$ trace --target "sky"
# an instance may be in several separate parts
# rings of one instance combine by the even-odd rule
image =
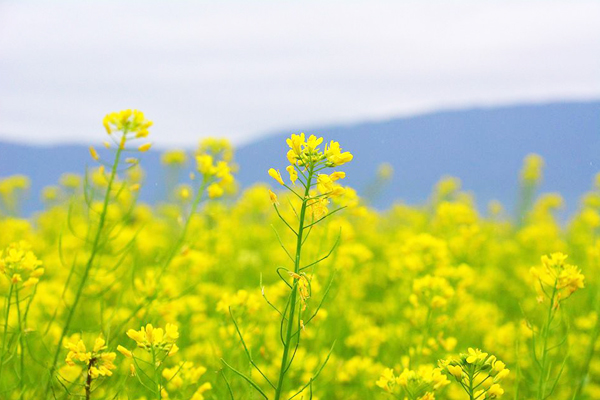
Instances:
[[[329,124],[344,124],[424,113],[432,110],[600,98],[600,2],[596,1],[352,1],[88,1],[38,2],[0,0],[0,140],[45,144],[72,143],[98,143],[104,139],[101,121],[107,112],[128,108],[140,109],[155,123],[150,136],[158,147],[193,146],[204,136],[221,136],[241,145],[271,132],[295,132]]]

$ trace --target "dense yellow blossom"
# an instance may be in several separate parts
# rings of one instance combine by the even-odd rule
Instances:
[[[439,364],[442,369],[457,382],[461,385],[464,390],[469,396],[470,399],[494,399],[502,396],[505,393],[500,384],[509,374],[509,369],[505,368],[505,363],[499,360],[494,356],[477,349],[469,348],[467,353],[462,353],[458,357],[445,360],[440,360]]]
[[[65,361],[68,365],[73,366],[77,363],[84,364],[88,376],[92,379],[96,379],[100,376],[111,376],[116,368],[114,364],[116,353],[107,351],[106,341],[100,335],[95,341],[91,351],[88,351],[82,339],[77,341],[69,342],[64,345],[68,350]]]
[[[521,176],[513,177],[523,199],[515,213],[498,202],[491,203],[489,215],[462,187],[459,178],[444,177],[434,187],[425,204],[411,206],[398,202],[386,210],[375,209],[346,183],[355,177],[341,169],[355,159],[337,143],[312,135],[292,134],[272,158],[273,168],[262,183],[237,192],[233,146],[223,139],[204,139],[193,152],[174,151],[162,156],[169,193],[159,205],[138,203],[137,191],[144,188],[144,153],[150,145],[133,140],[148,135],[150,124],[139,112],[122,111],[106,116],[108,149],[96,145],[98,164],[86,173],[65,175],[57,182],[48,182],[43,210],[25,219],[18,210],[29,192],[29,180],[22,176],[0,178],[0,301],[0,398],[25,400],[55,398],[128,399],[231,399],[264,398],[251,382],[271,400],[279,387],[280,398],[367,400],[390,398],[415,400],[510,399],[600,399],[598,276],[600,269],[600,178],[595,179],[574,215],[563,221],[556,214],[566,202],[559,194],[537,194],[544,161],[535,155],[527,159]],[[387,185],[393,171],[385,165],[373,181]],[[291,298],[295,297],[293,323],[289,325]],[[284,342],[289,349],[283,361]]]
[[[31,246],[28,242],[20,241],[22,242],[11,243],[7,248],[0,252],[0,273],[4,274],[13,285],[19,284],[25,287],[36,285],[39,281],[40,277],[44,274],[45,269],[41,267],[42,263],[31,250]]]
[[[570,264],[566,263],[567,255],[560,253],[551,253],[553,254],[541,256],[542,267],[532,267],[531,272],[533,276],[538,282],[537,288],[540,299],[551,296],[556,303],[569,297],[578,290],[584,287],[584,282],[585,278],[578,267]]]

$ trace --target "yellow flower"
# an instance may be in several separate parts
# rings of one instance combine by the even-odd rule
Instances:
[[[164,330],[161,328],[154,328],[152,324],[147,324],[146,326],[142,326],[140,330],[129,329],[126,334],[130,338],[136,342],[138,347],[149,351],[153,348],[161,351],[165,351],[168,356],[176,353],[178,349],[175,343],[179,336],[178,327],[172,324],[167,324]]]
[[[498,372],[494,380],[497,381],[504,379],[508,374],[509,376],[510,370],[505,368]]]
[[[462,369],[460,366],[448,365],[447,368],[449,373],[455,377],[456,379],[460,381],[462,378],[462,373],[463,375]]]
[[[105,340],[101,337],[98,337],[95,341],[93,349],[93,352],[99,352],[107,348]]]
[[[298,160],[298,156],[296,152],[295,151],[290,149],[287,153],[286,156],[290,164],[295,165],[296,165]]]
[[[84,343],[82,340],[66,342],[65,346],[69,351],[65,359],[67,365],[73,366],[78,362],[84,364],[87,368],[87,373],[91,379],[95,379],[101,376],[111,376],[113,371],[116,367],[113,362],[116,357],[116,353],[112,352],[104,352],[107,347],[104,339],[100,335],[95,341],[92,352],[88,352]]]
[[[466,392],[470,394],[469,389],[475,382],[475,389],[480,388],[473,394],[473,398],[482,399],[491,399],[501,396],[504,392],[497,383],[507,376],[509,371],[505,368],[505,364],[494,356],[477,349],[469,348],[467,354],[460,354],[459,358],[451,361],[445,360],[441,360],[439,364],[445,371],[456,378]]]
[[[147,151],[151,148],[152,144],[151,143],[148,143],[141,145],[138,147],[138,151],[142,152],[146,152]]]
[[[330,201],[326,198],[316,199],[312,200],[307,203],[307,209],[312,215],[315,219],[319,219],[325,216],[328,212],[327,204],[328,205]]]
[[[151,125],[152,127],[152,122],[146,119],[144,115],[141,111],[129,109],[110,113],[104,117],[103,124],[108,134],[111,134],[114,130],[123,132],[124,135],[133,134],[138,138],[148,136],[148,130]]]
[[[319,174],[317,178],[317,189],[318,189],[320,193],[324,194],[328,193],[332,191],[334,186],[332,180],[329,175],[325,174]]]
[[[305,144],[306,150],[310,153],[315,152],[318,146],[323,142],[323,138],[318,138],[314,135],[310,135],[310,136],[306,142],[306,146]]]
[[[31,245],[24,241],[11,243],[4,251],[0,252],[0,272],[4,274],[10,281],[14,285],[18,285],[21,281],[24,288],[36,285],[39,281],[39,279],[45,272],[44,268],[41,268],[42,263],[30,249]]]
[[[275,205],[279,205],[279,203],[276,194],[270,190],[269,191],[269,196],[272,204]]]
[[[386,368],[383,372],[379,379],[376,383],[376,385],[385,390],[389,392],[391,390],[390,386],[392,386],[395,382],[395,378],[393,370],[389,368]]]
[[[487,392],[487,398],[493,399],[502,396],[504,393],[504,391],[499,384],[494,384],[492,385],[491,385]]]
[[[179,333],[178,328],[175,324],[167,323],[165,327],[165,340],[169,342],[175,342],[179,337]]]
[[[332,140],[329,145],[325,149],[325,155],[328,160],[332,166],[339,166],[352,161],[353,157],[352,153],[346,152],[342,152],[339,143]]]
[[[127,336],[134,340],[135,341],[139,344],[144,343],[145,341],[145,332],[143,327],[142,330],[138,331],[134,330],[135,329],[130,329],[126,332]]]
[[[377,172],[377,175],[380,179],[385,180],[389,180],[392,178],[394,170],[392,165],[391,164],[386,162],[379,165]]]
[[[294,166],[292,165],[289,166],[285,168],[288,172],[290,176],[290,181],[291,179],[292,184],[296,184],[295,183],[298,178],[298,175],[296,170]]]
[[[305,144],[305,137],[304,133],[299,134],[301,135],[292,134],[290,138],[285,140],[290,148],[295,154],[296,156],[300,156],[302,152],[303,148]]]
[[[282,180],[281,175],[279,171],[274,169],[275,168],[271,168],[268,170],[268,174],[279,183],[282,185],[284,185],[284,181]]]
[[[193,395],[191,399],[192,400],[205,400],[205,396],[202,394],[207,391],[212,389],[212,385],[208,382],[205,382],[199,387]]]
[[[118,351],[126,357],[131,358],[133,357],[133,353],[131,351],[124,347],[120,345],[117,346],[117,351]]]
[[[171,356],[175,354],[179,351],[179,347],[175,344],[172,344],[168,352],[168,356]]]
[[[202,173],[204,175],[210,176],[216,174],[216,169],[213,164],[213,157],[208,154],[202,154],[196,156],[197,168],[198,172]]]
[[[493,369],[498,372],[499,372],[505,369],[506,366],[504,362],[498,360],[493,363]]]
[[[185,201],[191,198],[192,194],[192,188],[188,185],[180,185],[176,187],[175,191],[176,197],[180,199],[181,200]]]
[[[11,282],[12,284],[16,284],[20,282],[22,282],[22,278],[20,274],[13,274],[12,279],[11,277]]]
[[[304,274],[297,274],[293,272],[289,272],[293,279],[297,281],[297,286],[303,311],[306,310],[307,305],[307,301],[310,297],[310,289],[308,280]]]
[[[211,198],[216,198],[220,197],[224,194],[224,190],[219,184],[215,183],[214,183],[210,185],[209,185],[207,189],[208,196]]]
[[[525,159],[523,167],[521,171],[521,179],[524,183],[531,184],[540,181],[542,176],[542,170],[544,165],[544,161],[542,157],[536,154],[528,154]]]
[[[468,351],[468,356],[466,359],[467,363],[472,364],[474,364],[478,362],[478,361],[482,361],[486,359],[488,355],[487,353],[483,353],[481,350],[477,349],[469,348]]]
[[[538,297],[542,300],[555,290],[557,291],[554,301],[556,306],[562,301],[566,299],[579,289],[583,288],[585,278],[578,267],[566,263],[567,255],[559,252],[549,255],[545,255],[541,257],[542,267],[531,267],[531,273],[537,282],[536,288],[538,292]],[[551,288],[547,291],[545,288]]]
[[[166,152],[161,156],[161,160],[162,164],[170,166],[179,166],[185,164],[187,161],[187,156],[184,150],[172,150]]]
[[[345,172],[341,171],[336,171],[330,175],[330,179],[335,182],[336,181],[340,179],[344,179],[346,176]]]
[[[89,149],[90,154],[93,159],[97,161],[99,160],[99,156],[97,152],[93,146],[90,146]]]

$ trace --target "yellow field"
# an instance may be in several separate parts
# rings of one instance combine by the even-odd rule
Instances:
[[[559,194],[539,195],[535,191],[542,177],[543,160],[533,155],[526,159],[522,173],[520,215],[512,219],[497,203],[483,217],[455,178],[441,180],[426,204],[418,208],[399,204],[386,211],[373,210],[344,184],[344,163],[361,163],[335,142],[294,134],[272,158],[279,161],[286,153],[290,166],[276,165],[264,175],[273,187],[256,186],[236,196],[234,151],[225,140],[204,140],[194,155],[174,151],[163,155],[164,167],[177,172],[189,157],[194,166],[187,184],[173,183],[171,202],[153,207],[136,202],[142,180],[143,152],[149,149],[150,124],[140,112],[122,111],[105,117],[111,158],[101,158],[92,147],[91,154],[98,166],[83,176],[65,175],[59,184],[45,190],[46,210],[27,220],[11,215],[28,183],[22,176],[0,181],[0,264],[3,305],[0,322],[0,398],[5,399],[313,399],[317,400],[420,399],[600,399],[600,361],[596,353],[600,322],[597,317],[600,262],[600,186],[593,187],[583,200],[579,212],[563,227],[552,214],[563,203]]]

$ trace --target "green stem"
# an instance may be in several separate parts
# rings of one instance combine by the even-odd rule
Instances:
[[[552,313],[554,308],[554,300],[556,296],[556,286],[557,282],[555,282],[553,288],[552,297],[551,295],[550,302],[546,322],[542,332],[543,339],[542,346],[542,354],[541,367],[538,384],[537,400],[544,400],[545,398],[546,387],[547,381],[546,376],[547,372],[548,352],[548,343],[550,326],[552,321],[553,317]]]
[[[93,363],[91,361],[88,366],[86,378],[85,389],[85,398],[86,400],[90,400],[91,398],[91,387],[92,381],[91,368],[93,367]]]
[[[292,287],[291,299],[290,300],[289,314],[286,337],[284,344],[284,346],[278,382],[276,388],[274,400],[280,400],[283,388],[285,375],[288,368],[288,357],[294,324],[294,319],[297,295],[297,282]],[[294,271],[297,275],[300,270],[300,264],[303,236],[304,225],[310,186],[313,175],[313,169],[312,167],[308,173],[308,179],[302,204],[299,221],[299,227],[297,231],[297,239],[295,261]],[[300,335],[300,331],[298,331],[297,335]]]
[[[528,213],[531,209],[535,193],[537,186],[535,183],[522,183],[521,190],[519,198],[519,203],[517,209],[517,226],[522,227],[525,223],[526,218]]]
[[[102,232],[106,221],[107,211],[109,204],[112,187],[117,174],[117,170],[123,149],[119,146],[116,153],[105,195],[101,214],[97,231],[93,243],[90,256],[85,266],[80,283],[77,289],[73,303],[69,309],[65,323],[54,354],[53,360],[49,369],[50,375],[45,392],[47,396],[51,393],[50,387],[53,379],[56,367],[61,350],[62,343],[68,332],[76,309],[82,294],[99,247]],[[123,136],[127,133],[123,131]]]
[[[161,400],[162,395],[161,394],[161,385],[159,369],[156,362],[156,354],[155,350],[154,345],[152,345],[151,350],[152,356],[152,360],[154,371],[154,377],[156,381],[157,389],[157,400]]]
[[[474,392],[473,382],[474,378],[473,373],[473,368],[471,365],[469,376],[469,392],[470,400],[475,400],[474,395],[473,390]]]
[[[11,282],[9,292],[6,303],[6,309],[4,326],[3,335],[2,347],[0,357],[0,385],[2,382],[1,378],[3,370],[5,353],[5,349],[6,345],[9,316],[11,306],[11,302],[13,290],[14,285]]]
[[[24,332],[21,311],[20,309],[19,292],[18,288],[15,292],[16,301],[18,318],[19,343],[20,349],[20,376],[19,380],[20,390],[20,394],[19,398],[22,398],[23,394],[24,382],[24,374],[25,370],[24,365],[24,355],[25,351],[24,340]]]

